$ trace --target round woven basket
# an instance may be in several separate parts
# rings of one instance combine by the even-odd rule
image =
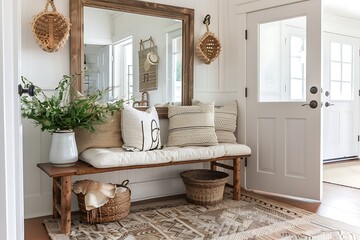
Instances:
[[[69,38],[70,28],[71,25],[69,20],[64,16],[56,11],[56,8],[52,0],[48,0],[45,7],[45,10],[37,15],[34,19],[32,25],[32,30],[36,40],[39,45],[44,51],[51,52],[55,52],[64,46],[68,39]],[[48,11],[48,6],[52,6],[52,11]]]
[[[116,186],[121,187],[125,187],[127,191],[121,192],[116,192],[116,193],[114,198],[110,198],[108,202],[104,205],[102,207],[96,208],[92,210],[86,210],[85,205],[85,195],[81,193],[76,194],[80,211],[81,219],[86,222],[91,223],[103,223],[108,222],[117,221],[124,218],[128,215],[130,211],[131,199],[131,193],[130,189],[126,185],[128,184],[128,180],[126,180],[121,184]]]
[[[230,175],[224,172],[208,170],[201,169],[199,170],[190,170],[182,172],[180,175],[182,178],[185,185],[186,192],[187,198],[190,202],[199,205],[213,205],[217,204],[221,202],[223,198],[224,190],[225,185]]]

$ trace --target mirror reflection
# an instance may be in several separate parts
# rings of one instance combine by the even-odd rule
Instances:
[[[85,71],[84,84],[84,94],[90,93],[97,90],[111,89],[104,97],[103,102],[111,101],[117,98],[129,99],[133,97],[135,101],[139,101],[146,91],[149,105],[154,105],[168,103],[180,103],[182,99],[182,21],[178,20],[102,9],[89,7],[84,7],[84,67]]]
[[[260,80],[259,98],[260,102],[281,102],[306,101],[306,16],[298,17],[260,24],[259,28],[260,34]]]

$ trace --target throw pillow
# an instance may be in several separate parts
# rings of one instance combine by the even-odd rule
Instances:
[[[89,148],[102,147],[121,147],[123,144],[121,136],[121,111],[113,113],[115,114],[111,115],[110,113],[105,122],[106,123],[95,126],[96,132],[88,132],[87,130],[80,128],[75,129],[75,136],[77,145],[78,153],[80,154],[85,150]]]
[[[215,129],[217,137],[219,143],[236,143],[236,138],[234,132],[236,131],[237,111],[237,101],[232,101],[232,102],[224,106],[219,107],[215,107]],[[197,106],[207,104],[200,101],[192,99],[192,104]]]
[[[169,130],[168,141],[167,146],[209,146],[218,144],[217,138],[215,133],[214,120],[214,106],[210,104],[206,104],[201,106],[168,106]]]
[[[122,111],[121,125],[122,127],[122,136],[124,143],[123,148],[127,150],[134,151],[144,151],[157,149],[161,149],[160,130],[159,119],[155,106],[151,107],[146,111],[141,111],[126,105]]]

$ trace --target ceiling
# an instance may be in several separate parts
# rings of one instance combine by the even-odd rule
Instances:
[[[360,21],[360,1],[358,0],[323,0],[324,9],[324,13],[327,14],[331,14],[343,17],[349,18]]]

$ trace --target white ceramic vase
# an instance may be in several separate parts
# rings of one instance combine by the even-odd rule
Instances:
[[[78,154],[74,132],[70,130],[63,130],[55,132],[52,135],[52,144],[51,144],[49,160],[54,166],[59,167],[65,167],[74,165],[78,160]]]

